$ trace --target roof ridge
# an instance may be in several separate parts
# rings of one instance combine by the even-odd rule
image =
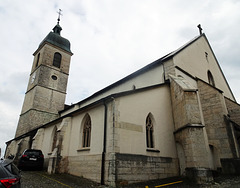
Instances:
[[[201,37],[206,35],[204,33],[200,35],[195,37],[188,42],[186,43],[176,50],[150,63],[128,75],[107,86],[95,92],[91,95],[80,101],[74,104],[78,104],[82,102],[82,101],[86,101],[93,98],[110,89],[114,87],[118,84],[122,83],[140,74],[145,70],[148,70],[153,68],[161,64],[165,61],[172,57],[194,42],[200,38]]]

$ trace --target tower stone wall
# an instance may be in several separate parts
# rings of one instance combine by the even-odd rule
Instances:
[[[40,46],[39,49],[36,50],[33,55],[35,56],[32,68],[31,73],[36,69],[37,61],[37,56],[39,52],[40,54],[38,64],[38,66],[42,64],[56,69],[57,70],[59,70],[64,73],[67,74],[69,73],[70,65],[70,63],[69,63],[71,59],[72,53],[69,52],[59,47],[49,43],[45,43],[45,44]],[[54,57],[54,53],[56,52],[58,52],[62,55],[62,59],[61,66],[59,69],[52,66],[52,62]]]
[[[38,48],[34,53],[34,58],[26,93],[25,96],[23,105],[17,128],[15,137],[20,136],[38,127],[59,117],[58,112],[64,109],[66,94],[68,78],[69,73],[71,56],[73,55],[70,49],[70,42],[66,39],[60,36],[60,32],[55,32],[55,29],[54,32],[50,32],[44,40],[40,44]],[[57,60],[54,59],[56,54],[60,54],[60,58],[58,58],[59,66],[54,65],[53,62]],[[61,28],[58,24],[54,28]]]

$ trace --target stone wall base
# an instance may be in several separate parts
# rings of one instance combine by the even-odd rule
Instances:
[[[65,168],[65,172],[76,176],[81,176],[83,177],[99,183],[101,182],[101,163],[102,155],[83,155],[79,156],[69,156],[68,159],[68,167],[63,167]]]
[[[104,183],[109,185],[114,186],[139,182],[170,177],[178,176],[179,174],[178,160],[176,158],[166,157],[157,157],[142,155],[126,154],[115,153],[106,155],[105,164]],[[99,183],[101,182],[101,163],[102,155],[87,155],[83,156],[68,157],[68,169],[67,173],[78,176],[81,176]]]
[[[206,168],[201,168],[193,167],[191,168],[186,168],[186,176],[191,180],[197,183],[198,184],[202,184],[204,183],[213,181],[212,171],[211,170]]]
[[[116,183],[121,185],[122,184],[126,184],[139,182],[157,179],[162,179],[164,178],[177,176],[179,175],[178,166],[178,160],[174,158],[168,157],[157,157],[141,155],[128,154],[124,154],[116,153]]]
[[[228,158],[224,159],[221,159],[222,171],[223,174],[236,175],[240,175],[240,159],[238,158]]]

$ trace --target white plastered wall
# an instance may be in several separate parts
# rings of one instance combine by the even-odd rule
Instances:
[[[133,90],[133,86],[134,87],[137,89],[146,87],[158,84],[164,83],[164,78],[163,73],[164,75],[163,65],[159,65],[152,69],[147,70],[141,74],[126,81],[108,90],[107,90],[99,95],[81,104],[81,106],[75,105],[75,107],[68,110],[69,111],[65,111],[60,115],[62,116],[79,108],[87,105],[90,104],[95,101],[108,96],[109,95],[116,93]]]
[[[208,70],[212,73],[215,83],[216,88],[217,88],[223,91],[225,96],[231,99],[233,99],[232,93],[231,92],[227,84],[215,58],[210,47],[209,46],[207,41],[205,37],[201,37],[193,43],[176,55],[174,56],[173,61],[174,59],[174,64],[193,76],[201,79],[208,83],[208,73],[207,75]],[[206,58],[206,54],[207,52],[207,56]]]
[[[105,106],[101,105],[97,107],[86,111],[82,113],[72,117],[72,128],[70,134],[69,156],[74,156],[92,154],[99,154],[102,152],[103,144],[103,137],[104,117],[104,107]],[[91,135],[90,150],[86,151],[87,150],[82,150],[82,125],[83,119],[87,113],[89,115],[91,119]]]
[[[60,124],[61,123],[57,123],[55,124],[54,124],[48,127],[44,128],[44,137],[42,147],[42,149],[41,149],[45,157],[48,158],[52,152],[53,137],[54,135],[53,136],[54,132],[56,126],[57,128]]]
[[[118,125],[119,140],[120,152],[123,153],[136,154],[160,156],[165,157],[176,157],[176,150],[173,132],[174,132],[174,129],[171,103],[169,85],[164,85],[157,88],[122,97],[119,99],[118,112],[119,110]],[[154,130],[154,137],[155,149],[160,151],[160,153],[147,151],[146,142],[146,130],[145,126],[146,118],[150,112],[153,116],[155,121]]]

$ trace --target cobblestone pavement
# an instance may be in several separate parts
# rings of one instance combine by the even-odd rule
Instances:
[[[109,186],[104,186],[88,180],[81,177],[76,177],[71,175],[65,174],[56,174],[50,175],[43,171],[21,171],[22,177],[22,188],[106,188]],[[119,188],[155,188],[160,187],[183,188],[240,188],[240,176],[221,176],[216,178],[215,177],[215,181],[207,184],[201,185],[197,185],[192,183],[185,179],[175,178],[168,178],[163,180],[151,181],[142,183],[127,185],[120,185]]]
[[[197,185],[186,179],[176,178],[178,177],[172,178],[168,178],[161,180],[151,181],[143,183],[139,183],[130,185],[121,186],[121,188],[153,188],[162,187],[181,188],[240,188],[240,176],[220,176],[216,178],[215,177],[213,182],[204,184],[202,185]]]
[[[106,186],[102,186],[96,183],[80,177],[76,177],[71,175],[65,174],[54,174],[50,175],[43,171],[22,171],[21,173],[22,177],[21,180],[21,184],[22,188],[103,188]]]
[[[215,178],[215,182],[211,185],[211,188],[231,188],[229,187],[234,188],[240,188],[240,176],[221,176],[217,178]]]

